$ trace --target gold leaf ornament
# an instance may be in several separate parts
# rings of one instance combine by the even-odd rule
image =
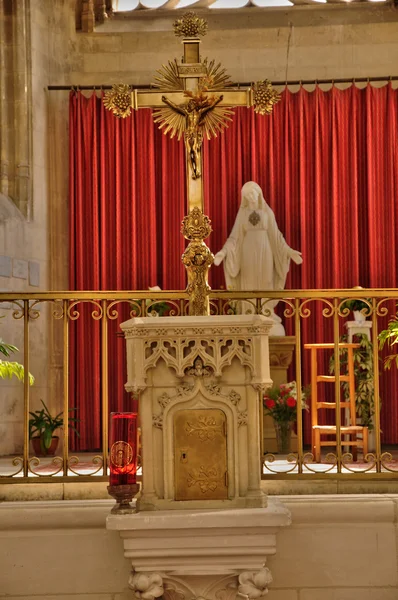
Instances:
[[[255,112],[264,115],[271,115],[274,105],[278,103],[281,98],[281,94],[273,89],[271,82],[268,79],[263,81],[259,81],[252,85],[253,97],[254,102],[253,103]]]
[[[177,37],[191,38],[195,38],[206,35],[207,31],[208,25],[206,20],[197,16],[194,12],[190,11],[185,14],[182,18],[176,20],[173,24],[174,32]]]
[[[107,91],[104,96],[103,102],[105,107],[113,113],[116,117],[123,118],[130,116],[131,112],[131,88],[126,84],[114,84],[111,90]]]
[[[194,241],[202,240],[208,237],[212,231],[211,221],[198,207],[194,207],[187,216],[184,217],[181,224],[181,232],[184,237],[189,240]]]

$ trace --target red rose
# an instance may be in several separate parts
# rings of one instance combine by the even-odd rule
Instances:
[[[280,392],[281,396],[285,396],[289,394],[289,390],[285,389],[281,389]]]
[[[289,396],[286,400],[286,402],[287,406],[292,407],[292,408],[296,406],[296,402],[297,403],[295,398],[291,396]]]
[[[271,409],[275,407],[275,401],[273,399],[267,398],[265,401],[265,406],[269,409]]]

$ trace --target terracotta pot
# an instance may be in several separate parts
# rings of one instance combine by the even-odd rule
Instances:
[[[52,439],[50,447],[48,448],[46,452],[43,452],[41,446],[40,441],[40,437],[35,437],[31,439],[34,452],[35,456],[45,456],[49,455],[53,456],[55,453],[57,449],[59,441],[59,437],[55,435]]]

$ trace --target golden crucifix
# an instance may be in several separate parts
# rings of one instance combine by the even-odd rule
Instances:
[[[223,99],[222,95],[210,98],[201,91],[197,94],[186,92],[190,99],[182,105],[177,105],[164,95],[161,100],[176,113],[183,116],[185,123],[184,134],[187,156],[191,170],[191,175],[193,179],[198,179],[201,175],[201,151],[203,140],[203,130],[207,124],[206,118],[208,117],[207,113],[213,110]],[[167,123],[166,119],[163,123]]]
[[[118,117],[127,117],[132,108],[154,108],[154,119],[165,134],[185,138],[188,212],[182,223],[182,234],[190,241],[181,259],[188,271],[188,291],[190,295],[189,315],[208,315],[208,270],[215,259],[203,240],[212,232],[210,221],[203,213],[202,156],[202,145],[205,134],[208,139],[214,137],[227,126],[233,115],[232,107],[243,106],[254,106],[255,111],[261,114],[270,114],[274,105],[281,97],[272,87],[269,81],[258,82],[246,88],[232,88],[229,77],[218,63],[200,58],[200,35],[205,35],[207,28],[206,21],[190,11],[174,23],[175,35],[183,37],[183,58],[181,64],[175,59],[159,70],[155,85],[158,89],[132,90],[127,85],[116,85],[105,96],[103,104]]]

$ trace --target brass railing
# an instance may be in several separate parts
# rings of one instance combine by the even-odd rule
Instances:
[[[109,332],[115,333],[119,322],[137,316],[154,315],[184,316],[188,314],[188,295],[184,292],[87,292],[0,293],[0,334],[0,338],[19,347],[21,351],[7,359],[0,353],[0,359],[19,361],[36,379],[32,387],[26,375],[23,384],[13,380],[0,380],[0,412],[4,434],[0,444],[0,482],[97,481],[107,479],[109,391]],[[297,381],[298,403],[300,407],[303,385],[308,384],[309,354],[304,348],[304,343],[329,342],[334,344],[335,370],[334,400],[336,404],[337,439],[341,441],[332,452],[324,453],[317,463],[311,447],[311,428],[306,411],[297,410],[296,439],[297,449],[285,455],[265,451],[262,467],[263,478],[354,477],[365,473],[367,478],[393,479],[398,477],[398,446],[394,439],[386,444],[380,421],[380,409],[395,415],[386,397],[380,404],[379,384],[387,382],[387,389],[398,390],[398,369],[384,370],[378,346],[378,334],[396,314],[398,289],[368,289],[364,290],[299,290],[279,292],[255,292],[247,293],[210,291],[210,314],[239,314],[245,300],[244,309],[269,316],[268,302],[279,299],[277,311],[282,318],[287,334],[293,338],[294,357],[286,378]],[[70,390],[70,325],[80,319],[95,321],[99,328],[100,356],[91,355],[91,361],[99,361],[101,421],[100,446],[71,452],[71,439],[76,446],[73,430],[64,427],[62,431],[62,450],[55,456],[37,457],[31,447],[29,436],[29,413],[41,409],[40,399],[44,399],[51,412],[69,415],[71,406],[76,406],[74,390]],[[363,299],[368,307],[364,311],[371,326],[373,345],[372,441],[370,451],[364,456],[355,457],[344,445],[344,412],[341,408],[342,397],[339,344],[346,322],[351,319],[349,309],[344,306],[345,300],[354,298]],[[84,375],[91,367],[86,363],[78,365]],[[85,339],[86,358],[90,353],[90,339]],[[324,327],[323,339],[317,339],[320,323]],[[123,388],[125,381],[118,381],[117,385]],[[312,318],[315,325],[309,328]],[[77,420],[76,429],[81,426]]]

